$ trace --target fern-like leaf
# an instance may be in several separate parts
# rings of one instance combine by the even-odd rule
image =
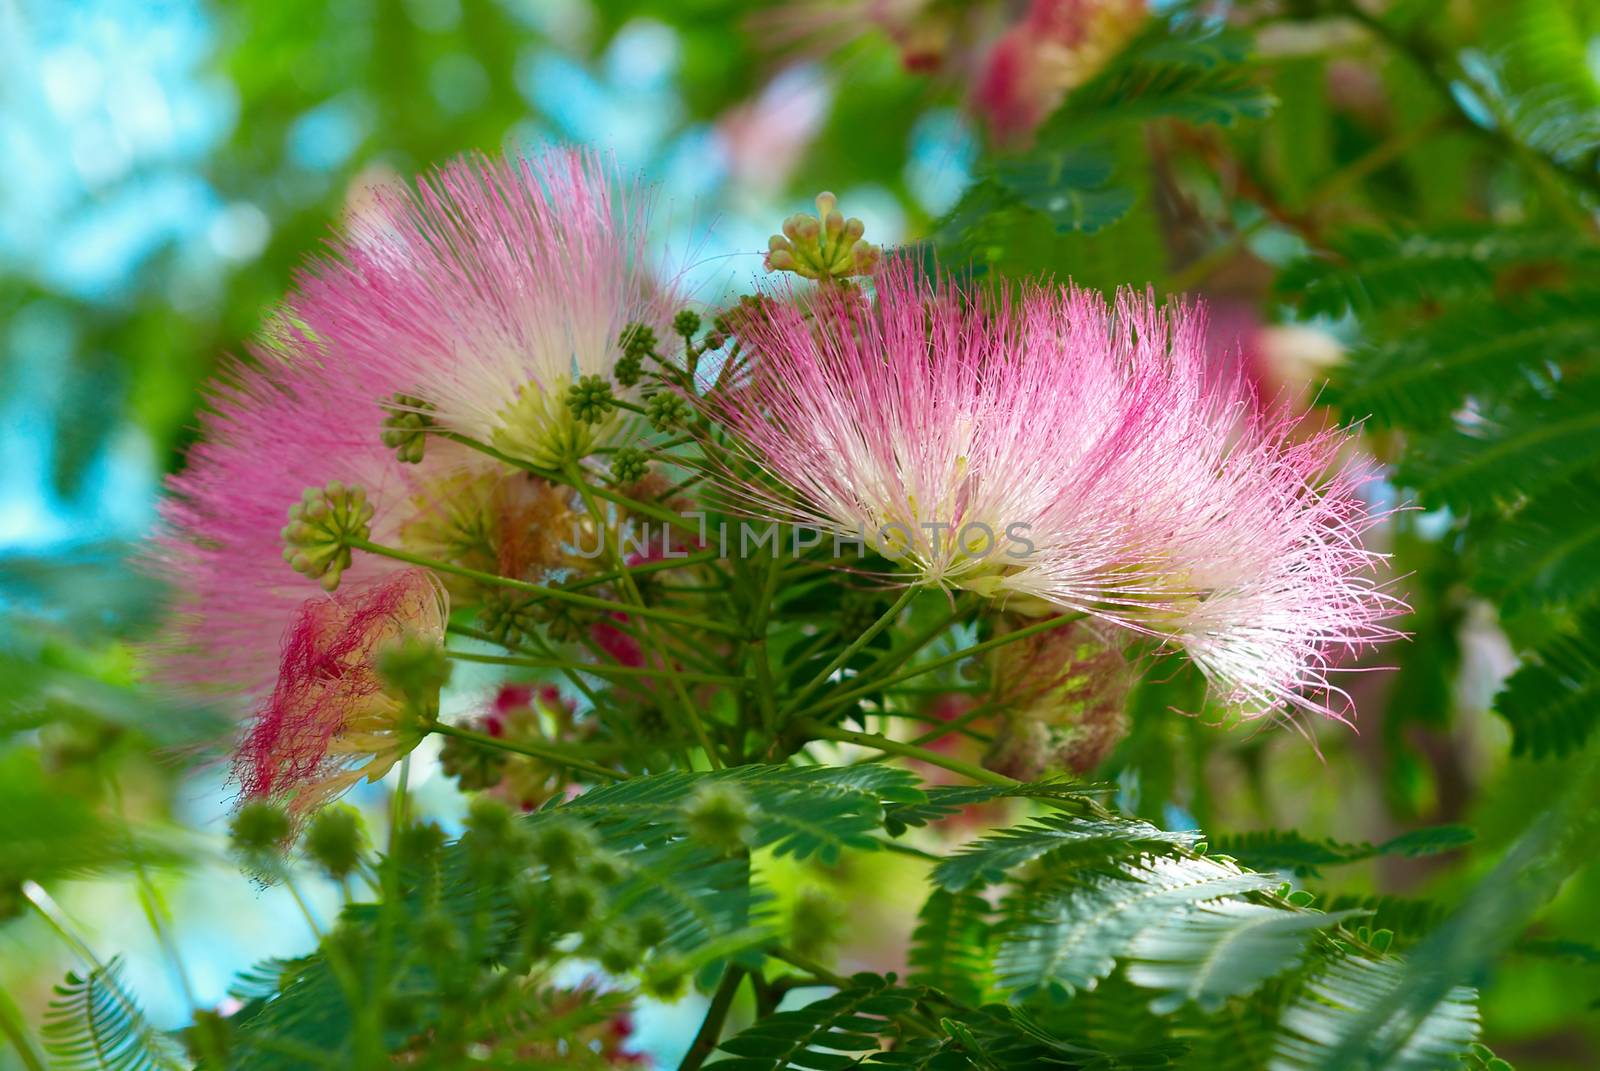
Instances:
[[[1120,873],[1102,873],[1055,882],[1047,880],[1019,887],[1007,901],[1007,919],[1001,926],[995,969],[1001,988],[1023,997],[1042,992],[1062,996],[1089,987],[1109,974],[1140,933],[1195,905],[1220,898],[1268,889],[1275,883],[1268,877],[1243,871],[1229,863],[1203,857],[1178,859],[1158,857]]]
[[[913,934],[909,960],[912,970],[909,977],[910,982],[944,992],[967,1004],[981,1005],[988,990],[989,961],[992,907],[980,896],[969,893],[953,893],[944,889],[934,889],[919,912],[919,923]]]
[[[1569,270],[1600,265],[1600,251],[1583,235],[1555,229],[1517,229],[1482,225],[1453,227],[1432,232],[1396,233],[1354,229],[1330,241],[1330,255],[1317,255],[1294,263],[1281,273],[1275,285],[1280,295],[1297,305],[1302,316],[1341,316],[1350,312],[1365,314],[1401,306],[1450,301],[1490,289],[1501,272],[1520,265],[1558,264]]]
[[[1355,352],[1333,399],[1352,417],[1371,417],[1381,423],[1421,426],[1438,425],[1470,398],[1498,397],[1551,381],[1551,370],[1600,354],[1600,293],[1584,289],[1573,293],[1543,294],[1518,303],[1476,302],[1453,307],[1430,323],[1395,340]]]
[[[1172,1014],[1191,1000],[1207,1013],[1217,1012],[1229,998],[1249,994],[1265,981],[1299,965],[1312,933],[1340,922],[1345,915],[1289,911],[1282,908],[1235,900],[1222,900],[1176,914],[1139,934],[1128,949],[1127,978],[1137,986],[1162,991],[1150,1004],[1156,1014]]]
[[[1493,526],[1481,539],[1478,568],[1474,581],[1476,588],[1499,599],[1504,613],[1564,606],[1577,607],[1600,600],[1600,472],[1592,471],[1541,492],[1507,520]]]
[[[128,993],[121,979],[122,962],[118,957],[82,976],[69,972],[63,985],[58,985],[42,1032],[46,1048],[61,1071],[179,1071],[183,1066],[178,1047],[170,1038],[149,1024],[136,1000]]]
[[[1289,871],[1300,876],[1317,876],[1322,866],[1345,864],[1382,856],[1416,857],[1455,850],[1471,842],[1476,834],[1470,828],[1458,825],[1445,825],[1411,831],[1375,845],[1370,843],[1349,844],[1328,840],[1311,840],[1294,831],[1265,831],[1218,838],[1211,842],[1214,851],[1233,857],[1251,869]]]
[[[1037,819],[1023,826],[1000,830],[964,847],[958,854],[941,862],[933,871],[932,881],[950,891],[962,891],[980,883],[989,884],[1004,881],[1011,870],[1047,856],[1053,868],[1071,865],[1101,865],[1140,854],[1170,851],[1175,846],[1191,847],[1199,838],[1188,832],[1169,832],[1140,820],[1088,818],[1062,815]]]
[[[1331,960],[1308,978],[1298,999],[1284,1012],[1271,1071],[1309,1071],[1327,1066],[1352,1028],[1390,1001],[1403,979],[1400,960],[1373,960],[1346,956]],[[1457,1065],[1480,1033],[1474,991],[1457,986],[1418,1023],[1404,1023],[1407,1032],[1393,1057],[1382,1065],[1389,1071],[1425,1071]]]
[[[767,1016],[718,1046],[732,1056],[708,1066],[726,1071],[773,1071],[793,1067],[833,1071],[857,1065],[865,1055],[887,1047],[881,1039],[897,1037],[900,1029],[895,1019],[915,1009],[916,992],[895,986],[891,980],[871,974],[857,974],[848,988],[798,1009]]]
[[[1589,737],[1600,717],[1600,624],[1600,606],[1581,614],[1576,628],[1541,645],[1511,677],[1496,700],[1495,709],[1509,722],[1513,735],[1513,753],[1538,758],[1562,756],[1580,748]]]
[[[1569,384],[1553,396],[1498,414],[1460,420],[1456,426],[1418,441],[1410,451],[1397,477],[1401,482],[1420,489],[1429,505],[1446,505],[1460,513],[1521,504],[1524,498],[1573,474],[1600,466],[1600,383],[1591,381]]]

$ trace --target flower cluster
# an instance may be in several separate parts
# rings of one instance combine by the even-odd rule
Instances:
[[[169,680],[244,697],[254,710],[233,768],[242,795],[308,813],[362,778],[378,778],[431,731],[452,736],[444,762],[464,786],[533,807],[566,790],[574,771],[602,775],[654,748],[746,762],[793,746],[783,723],[857,651],[818,655],[814,679],[780,711],[759,629],[784,599],[785,562],[713,564],[729,548],[687,520],[720,500],[689,488],[708,473],[743,513],[870,543],[897,582],[970,593],[1007,629],[1035,638],[994,661],[992,677],[1011,708],[990,759],[1025,776],[1053,767],[1089,770],[1121,736],[1130,644],[1145,640],[1186,651],[1228,701],[1247,713],[1345,712],[1327,673],[1343,653],[1384,637],[1397,601],[1380,590],[1361,533],[1377,519],[1360,497],[1365,471],[1339,462],[1341,433],[1302,434],[1209,360],[1200,312],[1129,290],[1112,301],[1067,285],[965,289],[879,251],[827,193],[772,240],[766,264],[789,279],[712,317],[681,308],[646,273],[643,199],[583,153],[555,152],[525,160],[458,160],[410,190],[382,189],[327,256],[304,274],[247,366],[220,390],[187,471],[175,478],[155,561],[180,590],[180,608],[159,659]],[[462,727],[438,719],[450,658],[565,672],[589,707],[514,685],[494,711]],[[470,609],[450,629],[506,654],[443,648],[450,606]],[[1080,620],[1042,635],[1023,618],[1066,614]],[[487,759],[474,749],[499,745],[521,757]]]

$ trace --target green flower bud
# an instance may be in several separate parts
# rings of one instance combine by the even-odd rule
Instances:
[[[597,839],[592,829],[586,825],[564,818],[555,818],[539,824],[534,835],[533,852],[550,871],[558,873],[575,873],[598,848]]]
[[[598,910],[603,899],[603,890],[598,884],[584,879],[564,878],[550,883],[550,901],[557,924],[563,931],[581,931]]]
[[[613,456],[611,471],[614,479],[620,484],[632,484],[642,479],[648,470],[647,457],[643,451],[633,448],[620,448]]]
[[[497,845],[506,845],[513,839],[517,831],[514,825],[512,811],[497,800],[478,797],[471,802],[464,823],[465,828],[476,837]]]
[[[486,595],[478,610],[478,618],[483,630],[504,646],[511,647],[520,645],[525,638],[534,634],[540,619],[539,613],[530,597],[509,589],[495,588]]]
[[[368,539],[374,508],[367,500],[364,490],[334,481],[321,488],[306,488],[301,501],[290,507],[287,523],[280,533],[285,546],[283,557],[296,571],[319,581],[326,591],[336,591],[342,572],[351,565],[350,539]]]
[[[752,828],[752,804],[742,789],[733,783],[710,782],[700,785],[683,806],[684,821],[691,837],[729,854],[746,847]]]
[[[377,662],[378,672],[390,694],[406,700],[415,711],[429,717],[436,715],[438,708],[438,694],[451,677],[452,665],[441,645],[429,638],[411,634],[379,651]]]
[[[643,948],[651,949],[665,942],[669,935],[669,925],[664,915],[655,911],[649,911],[640,915],[636,921],[636,931],[639,943]]]
[[[391,411],[384,421],[381,438],[384,445],[396,451],[398,460],[404,463],[418,464],[423,458],[428,430],[434,427],[435,423],[430,413],[433,407],[423,399],[409,395],[396,393],[387,408]]]
[[[600,939],[594,951],[594,956],[604,970],[613,975],[628,974],[639,965],[642,953],[636,934],[628,926],[612,926]]]
[[[685,424],[689,415],[689,406],[683,397],[673,391],[659,391],[651,396],[646,403],[647,417],[656,429],[663,432],[674,430]]]
[[[444,773],[455,780],[462,789],[468,791],[480,791],[495,787],[504,777],[510,759],[506,752],[455,737],[446,737],[440,749],[439,761]]]
[[[430,862],[442,851],[448,839],[444,830],[437,823],[428,822],[408,825],[402,828],[397,835],[393,855],[406,863],[421,865]]]
[[[682,996],[687,988],[688,970],[679,957],[672,955],[654,957],[645,967],[641,981],[641,988],[649,996],[667,1002],[674,1002]]]
[[[702,325],[702,317],[692,309],[683,309],[675,315],[673,322],[673,330],[686,339],[692,339],[699,331]]]
[[[263,801],[253,801],[243,805],[231,820],[229,830],[230,842],[235,850],[245,855],[260,856],[272,855],[282,851],[292,832],[292,825],[286,811],[275,804]]]
[[[306,833],[303,848],[313,861],[335,880],[342,882],[357,870],[361,861],[365,840],[359,813],[347,806],[328,807],[318,813]]]
[[[585,424],[598,424],[616,408],[611,383],[605,378],[596,374],[583,377],[568,389],[567,406],[576,420]]]
[[[837,941],[845,918],[836,899],[825,890],[812,885],[800,889],[790,909],[789,928],[791,945],[800,954],[810,957],[820,956]]]

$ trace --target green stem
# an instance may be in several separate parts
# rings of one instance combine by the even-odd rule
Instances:
[[[601,487],[591,487],[592,492],[597,496],[643,516],[648,516],[698,536],[699,528],[688,520],[656,505],[636,500],[610,489]],[[503,453],[487,445],[465,436],[454,433],[442,433],[445,438],[495,458],[508,465],[534,474],[553,483],[568,483],[567,478],[560,472],[541,468]]]
[[[347,541],[350,547],[418,566],[459,576],[489,585],[502,587],[610,613],[628,613],[686,627],[736,636],[741,632],[737,627],[656,608],[625,604],[513,579],[421,556],[359,538],[352,538]]]
[[[872,681],[834,696],[802,713],[808,715],[871,693],[959,662],[976,655],[1083,618],[1088,615],[1081,612],[1070,612],[991,639],[917,665],[886,678]]]
[[[864,733],[832,727],[810,719],[797,722],[794,727],[814,738],[853,744],[931,764],[980,782],[994,785],[1009,786],[1019,784],[1016,780],[967,762],[920,747],[875,734]]]
[[[745,678],[737,676],[617,665],[574,665],[555,659],[541,659],[511,656],[499,656],[449,650],[448,655],[453,659],[477,663],[523,667],[537,669],[557,669],[570,668],[578,672],[606,676],[645,678],[666,678],[671,677],[690,682],[737,686],[745,683]]]
[[[42,1056],[35,1047],[27,1029],[19,1008],[6,991],[0,988],[0,1032],[12,1046],[26,1071],[46,1071],[46,1065]]]
[[[843,667],[874,638],[897,619],[899,615],[920,590],[914,585],[906,588],[889,609],[847,646],[785,704],[786,711],[798,710],[804,701]]]
[[[290,894],[316,940],[320,942],[323,938],[324,934],[316,918],[289,870],[286,866],[282,872],[281,876],[284,886]]]
[[[501,647],[508,651],[529,656],[542,655],[554,660],[554,650],[537,635],[525,635],[525,639],[537,648],[531,652],[522,646],[504,642],[487,633],[469,626],[452,623],[447,626],[447,632],[463,636]],[[569,666],[564,664],[558,667],[566,679],[583,695],[587,698],[596,712],[602,715],[609,707],[603,697],[588,685],[580,674]]]
[[[555,746],[506,740],[439,721],[430,726],[431,732],[472,742],[481,746],[536,758],[609,780],[622,780],[624,775],[616,771],[571,754]]]
[[[992,700],[983,703],[975,704],[972,708],[955,718],[948,721],[936,722],[935,727],[912,741],[916,746],[925,746],[955,731],[987,743],[992,738],[967,728],[972,721],[993,711],[1002,701]]]
[[[408,795],[411,756],[408,752],[401,760],[396,785],[391,803],[389,852],[394,853],[401,833],[407,824]]]
[[[685,722],[714,769],[721,769],[723,764],[681,681],[669,677],[670,689],[678,702]],[[646,617],[644,601],[631,574],[627,572],[620,557],[620,551],[613,541],[606,541],[616,567],[621,572],[620,583],[640,618]],[[585,480],[576,463],[568,463],[566,470],[568,480],[578,492],[603,533],[607,528],[594,504],[593,495],[595,489]],[[653,633],[640,624],[641,637],[662,665],[667,664],[667,659],[654,641]],[[721,630],[733,636],[742,636],[742,630],[736,627],[724,626]]]
[[[697,1035],[679,1065],[678,1071],[698,1071],[705,1059],[716,1049],[726,1017],[745,975],[744,968],[729,963],[713,996]]]

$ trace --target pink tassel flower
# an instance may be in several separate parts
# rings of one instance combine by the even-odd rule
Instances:
[[[1254,714],[1294,707],[1335,714],[1325,670],[1336,654],[1394,635],[1379,622],[1404,607],[1372,579],[1378,558],[1359,539],[1374,520],[1357,493],[1366,476],[1358,469],[1332,470],[1342,435],[1292,442],[1286,422],[1261,413],[1239,381],[1208,378],[1201,316],[1182,306],[1157,307],[1150,297],[1125,292],[1111,308],[1098,295],[1056,286],[981,295],[926,282],[904,261],[881,273],[873,301],[838,288],[820,288],[808,311],[776,301],[742,335],[755,358],[748,383],[704,402],[782,487],[760,480],[729,481],[731,493],[752,513],[822,529],[844,548],[859,540],[890,559],[914,582],[969,589],[1026,612],[1078,611],[1184,648],[1226,696]]]
[[[426,407],[418,411],[444,428],[486,442],[529,462],[553,468],[587,454],[617,420],[597,426],[575,421],[567,406],[568,390],[586,376],[609,377],[621,352],[619,340],[630,324],[643,323],[665,337],[671,298],[652,287],[643,256],[649,208],[637,188],[614,195],[610,171],[593,155],[555,149],[534,159],[458,159],[411,189],[381,187],[330,257],[313,264],[290,303],[294,316],[336,363],[378,369]]]
[[[264,700],[277,681],[280,641],[308,598],[324,598],[315,583],[286,565],[282,533],[288,510],[306,491],[336,481],[362,489],[373,508],[372,537],[380,542],[397,543],[421,474],[415,466],[402,465],[380,439],[384,414],[378,402],[388,384],[367,382],[367,405],[355,403],[363,385],[337,377],[311,354],[294,347],[257,349],[258,367],[235,369],[231,382],[217,387],[184,471],[170,478],[162,512],[163,530],[152,553],[154,571],[176,589],[176,603],[165,635],[153,653],[157,677],[187,690],[212,693],[252,705]],[[345,588],[359,588],[391,575],[399,564],[373,555],[357,554],[341,579]]]

